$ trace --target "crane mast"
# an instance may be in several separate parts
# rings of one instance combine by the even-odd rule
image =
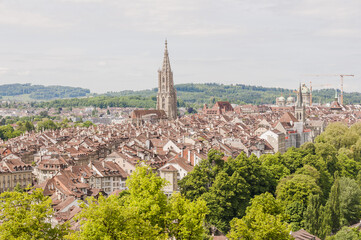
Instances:
[[[346,76],[354,77],[354,75],[344,75],[342,74],[340,75],[341,79],[341,93],[340,100],[340,104],[343,105],[343,97],[344,99],[343,92],[343,77]]]
[[[343,98],[344,100],[343,93],[344,95],[343,90],[343,83],[344,79],[343,78],[347,76],[354,77],[354,75],[348,74],[313,74],[309,75],[305,75],[308,76],[313,76],[317,77],[328,76],[340,76],[341,80],[341,89],[340,87],[341,93],[340,100],[340,104],[343,105]],[[310,83],[311,85],[311,82]]]

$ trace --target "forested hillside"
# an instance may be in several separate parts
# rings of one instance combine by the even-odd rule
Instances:
[[[47,100],[59,98],[68,98],[81,97],[85,96],[90,93],[90,89],[78,88],[80,87],[57,86],[49,86],[37,85],[33,85],[29,84],[8,84],[0,85],[0,96],[12,96],[29,95],[29,99],[42,100]]]
[[[192,108],[202,107],[204,103],[211,104],[222,100],[237,104],[270,104],[275,103],[275,99],[280,96],[292,96],[297,97],[293,90],[278,88],[269,88],[253,86],[248,86],[239,84],[235,85],[226,85],[211,83],[209,84],[182,84],[176,85],[178,101],[178,107],[194,107]],[[77,98],[60,100],[56,100],[35,104],[32,106],[47,107],[72,107],[93,106],[102,108],[111,107],[127,107],[150,108],[155,108],[156,104],[156,96],[158,89],[156,88],[151,90],[133,91],[130,90],[118,92],[110,92],[106,94],[79,99]],[[314,102],[326,103],[334,101],[335,93],[334,89],[313,90],[313,98]],[[354,92],[352,93],[345,93],[343,101],[347,104],[361,104],[361,93]]]
[[[297,97],[294,90],[281,88],[269,88],[258,86],[252,86],[240,84],[231,85],[227,85],[212,83],[207,83],[203,84],[181,84],[175,85],[178,98],[187,103],[193,103],[198,104],[211,103],[219,100],[230,101],[231,103],[242,104],[246,103],[249,104],[268,104],[275,103],[276,98],[282,95],[286,97],[291,96]],[[313,90],[313,96],[314,102],[326,103],[334,100],[335,94],[335,89],[323,89],[321,90]],[[146,97],[147,96],[155,96],[158,90],[157,87],[151,90],[135,91],[125,91],[108,93],[107,95],[118,96],[134,96],[134,95]],[[354,92],[352,93],[345,93],[344,100],[346,104],[357,104],[361,103],[361,93]]]

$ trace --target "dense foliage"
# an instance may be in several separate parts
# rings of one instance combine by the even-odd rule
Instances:
[[[34,190],[30,193],[22,191],[7,192],[0,194],[0,239],[45,239],[116,239],[181,239],[196,240],[206,237],[204,225],[205,216],[209,211],[204,200],[191,201],[177,193],[168,198],[163,191],[163,187],[168,183],[160,177],[148,166],[139,166],[127,180],[128,191],[124,191],[119,195],[112,195],[108,197],[101,196],[97,199],[93,197],[87,198],[81,205],[82,210],[75,218],[80,223],[80,231],[69,231],[69,224],[60,224],[53,227],[51,223],[52,210],[50,197],[44,197],[41,189]]]
[[[69,98],[80,97],[85,96],[90,93],[90,89],[78,88],[80,87],[57,86],[45,86],[41,85],[21,84],[5,84],[0,86],[0,96],[17,96],[25,94],[29,94],[30,98],[38,100],[46,100],[58,98]]]
[[[5,192],[0,194],[0,239],[3,240],[19,239],[26,240],[40,239],[47,240],[52,240],[63,239],[64,236],[68,234],[68,225],[60,225],[52,226],[51,221],[53,210],[51,206],[51,200],[49,197],[45,197],[41,189],[36,189],[30,194],[26,192],[15,191],[13,192]]]
[[[296,231],[302,228],[324,239],[327,236],[338,231],[343,227],[358,223],[361,217],[361,191],[359,186],[361,182],[361,122],[349,127],[340,123],[335,123],[328,126],[325,132],[316,138],[315,143],[306,143],[300,149],[290,148],[285,154],[263,155],[259,158],[252,155],[248,157],[243,153],[234,159],[230,158],[226,161],[222,160],[223,154],[215,150],[210,151],[207,158],[194,167],[194,170],[179,182],[181,193],[190,200],[204,199],[210,211],[206,218],[207,223],[228,235],[232,239],[288,239],[286,232],[290,230]],[[273,210],[267,210],[267,202],[272,202]],[[274,230],[275,225],[280,231]]]
[[[92,106],[101,108],[114,107],[126,107],[149,108],[156,108],[156,97],[150,97],[128,96],[115,97],[113,96],[95,96],[93,97],[82,98],[60,99],[47,102],[33,103],[32,102],[32,106],[36,107],[49,108],[57,108],[62,107],[60,108],[71,107],[87,107]]]
[[[39,116],[15,117],[10,117],[8,116],[4,118],[0,118],[0,139],[5,140],[19,136],[26,132],[50,130],[54,130],[58,129],[67,128],[73,126],[85,127],[89,128],[90,126],[94,125],[92,122],[88,121],[83,122],[82,120],[78,122],[73,123],[66,118],[61,121],[56,122],[54,121],[55,117],[48,116],[48,114],[46,111],[42,111]]]
[[[91,198],[87,199],[88,204],[82,204],[83,210],[77,217],[80,221],[81,226],[81,230],[72,234],[70,239],[166,239],[173,237],[176,239],[201,239],[204,235],[204,220],[205,216],[208,212],[205,202],[201,199],[191,202],[179,194],[174,194],[169,200],[163,191],[166,181],[158,176],[147,166],[137,168],[127,181],[128,191],[120,196],[113,195],[106,198],[101,196],[98,200]]]

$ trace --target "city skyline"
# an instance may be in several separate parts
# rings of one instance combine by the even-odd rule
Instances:
[[[50,2],[42,0],[24,1],[8,1],[0,1],[0,29],[4,35],[0,40],[0,77],[2,84],[13,83],[27,83],[49,85],[64,85],[89,88],[93,92],[101,93],[111,91],[151,89],[157,87],[157,70],[162,62],[164,39],[168,39],[175,84],[188,83],[210,83],[258,85],[269,87],[297,88],[299,81],[308,84],[311,80],[315,86],[330,84],[332,88],[339,88],[339,77],[311,77],[305,75],[314,74],[355,74],[354,78],[345,79],[344,89],[348,92],[361,90],[359,84],[361,73],[357,65],[361,60],[361,28],[358,24],[361,19],[361,3],[355,0],[344,3],[337,1],[256,1],[220,1],[214,2],[198,1],[194,2],[174,1],[169,2],[157,1],[141,1],[136,3],[123,1],[81,0],[59,0]]]

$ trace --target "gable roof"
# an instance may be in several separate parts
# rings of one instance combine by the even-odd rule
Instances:
[[[309,233],[303,229],[301,229],[295,232],[291,232],[291,237],[292,235],[295,239],[296,240],[320,240],[319,238]]]
[[[294,116],[293,114],[289,112],[285,112],[282,116],[279,121],[282,123],[288,123],[292,121],[293,122],[298,122],[298,121]]]

